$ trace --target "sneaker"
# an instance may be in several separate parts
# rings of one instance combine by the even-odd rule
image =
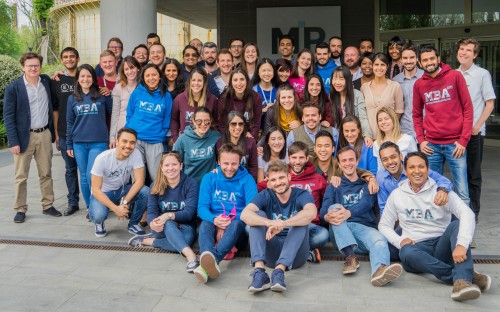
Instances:
[[[234,259],[236,254],[238,251],[239,250],[235,247],[232,247],[232,248],[225,256],[223,260],[232,260]]]
[[[343,271],[342,271],[344,275],[351,274],[355,273],[360,266],[358,257],[355,255],[351,255],[347,257],[346,256],[343,268]]]
[[[95,224],[95,236],[99,238],[101,238],[105,237],[107,233],[103,221],[103,223],[100,224],[98,223]]]
[[[43,210],[43,214],[48,215],[55,217],[59,217],[62,216],[62,213],[57,210],[53,207],[51,206],[50,208]]]
[[[88,209],[85,217],[87,221],[87,222],[91,222],[90,217],[90,216],[88,211]]]
[[[309,262],[316,263],[320,263],[321,261],[321,256],[318,248],[315,248],[309,251],[309,255],[307,261]]]
[[[214,279],[219,277],[221,272],[220,271],[219,265],[218,265],[215,257],[210,251],[206,251],[201,254],[200,259],[200,265],[208,275],[208,277],[212,278]]]
[[[135,225],[129,225],[128,227],[128,231],[130,234],[137,235],[146,235],[146,232],[137,224],[133,224]]]
[[[491,277],[485,274],[482,274],[474,270],[472,283],[478,286],[481,291],[481,292],[485,292],[489,290],[491,286],[491,281],[492,283]]]
[[[286,287],[285,280],[284,271],[280,269],[275,269],[272,274],[272,280],[271,285],[272,283],[271,289],[272,291],[281,292],[286,291]]]
[[[193,273],[195,270],[199,265],[199,261],[196,259],[197,260],[189,261],[187,262],[186,267],[186,271],[189,273]]]
[[[147,235],[136,235],[129,239],[128,244],[132,247],[144,247],[144,243],[143,245],[144,239],[150,237]]]
[[[454,282],[451,298],[456,301],[462,302],[463,301],[475,299],[479,298],[481,294],[481,292],[480,288],[476,285],[468,281],[463,279],[459,279]]]
[[[272,288],[271,287],[271,282],[269,276],[265,271],[265,269],[260,268],[256,268],[252,273],[253,278],[251,284],[248,288],[249,293],[250,292],[258,292]]]
[[[208,275],[206,271],[200,266],[198,266],[193,272],[198,280],[202,283],[204,284],[207,283],[208,279]]]
[[[26,217],[26,213],[24,212],[17,212],[14,218],[14,222],[17,223],[22,223],[24,222]]]
[[[400,277],[403,271],[402,267],[399,263],[395,263],[388,266],[384,265],[381,265],[372,276],[371,282],[373,286],[379,286],[377,287],[383,286],[395,280]]]

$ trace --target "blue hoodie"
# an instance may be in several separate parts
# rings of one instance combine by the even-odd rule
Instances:
[[[170,93],[166,92],[162,97],[160,89],[154,90],[151,95],[143,84],[139,84],[130,96],[127,108],[125,127],[131,128],[137,131],[137,138],[142,141],[152,144],[161,143],[165,141],[165,137],[170,127],[171,114],[173,102]]]
[[[377,228],[377,220],[374,213],[373,207],[376,200],[376,194],[370,194],[368,190],[368,184],[363,180],[359,178],[356,181],[352,182],[343,175],[341,178],[341,182],[338,188],[336,188],[331,184],[326,189],[321,210],[320,211],[320,217],[324,222],[324,217],[327,212],[329,207],[334,204],[341,204],[343,207],[351,212],[351,217],[346,221],[359,223],[369,227]]]
[[[183,172],[200,183],[204,175],[211,170],[215,168],[216,164],[216,143],[221,136],[219,132],[210,129],[203,137],[200,137],[194,130],[192,126],[187,126],[184,131],[179,137],[173,146],[173,150],[178,152],[183,161],[184,167]]]
[[[373,148],[368,146],[363,142],[358,165],[357,166],[358,168],[370,171],[371,172],[375,175],[377,174],[378,164],[377,159],[373,154]]]
[[[77,101],[72,94],[69,96],[67,104],[66,120],[67,124],[66,136],[67,148],[69,150],[73,150],[73,143],[76,142],[80,143],[103,142],[108,142],[109,138],[109,134],[106,122],[106,114],[111,115],[112,107],[112,102],[110,97],[100,96],[97,100],[92,100],[90,94],[84,94],[81,101]]]
[[[173,188],[167,186],[163,195],[154,195],[150,194],[148,198],[147,211],[147,219],[149,223],[157,217],[167,212],[171,212],[175,214],[175,222],[183,224],[190,224],[194,223],[198,201],[198,183],[193,179],[183,173],[181,173],[179,184]]]
[[[214,218],[219,216],[224,213],[228,215],[235,209],[236,211],[235,220],[240,220],[240,215],[242,211],[252,200],[257,193],[257,189],[255,181],[245,168],[241,166],[232,178],[226,178],[222,173],[221,168],[217,165],[217,173],[209,172],[203,178],[200,187],[198,206],[198,215],[203,220],[213,223]]]
[[[325,90],[329,96],[330,94],[330,90],[331,76],[333,72],[337,67],[334,60],[330,59],[328,63],[324,66],[320,68],[318,63],[316,61],[315,66],[315,72],[319,75],[320,75],[323,81],[325,89]]]

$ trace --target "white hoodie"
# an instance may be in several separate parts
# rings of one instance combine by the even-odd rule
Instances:
[[[409,180],[401,181],[397,188],[390,195],[385,206],[384,212],[379,224],[379,230],[391,244],[400,249],[400,244],[405,238],[409,238],[416,242],[419,242],[439,237],[444,233],[451,221],[451,215],[454,214],[460,221],[457,244],[462,246],[468,248],[473,236],[475,228],[475,218],[473,213],[469,207],[451,190],[448,195],[448,203],[443,206],[438,206],[434,204],[434,197],[437,192],[437,183],[429,177],[428,180],[420,191],[416,193],[411,189]],[[402,234],[400,237],[394,230],[394,226],[397,220],[399,220],[399,224],[402,229]]]

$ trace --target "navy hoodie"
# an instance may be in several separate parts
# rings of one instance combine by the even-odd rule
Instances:
[[[326,189],[320,214],[321,219],[324,220],[324,217],[327,212],[329,207],[334,204],[341,204],[343,207],[351,212],[351,216],[346,222],[356,222],[370,227],[377,228],[377,220],[374,214],[373,208],[376,198],[376,194],[370,194],[368,190],[368,184],[359,177],[357,181],[352,182],[343,175],[341,178],[341,183],[337,189],[331,184]]]
[[[150,194],[148,198],[147,211],[147,218],[148,224],[157,217],[167,212],[171,212],[175,214],[175,222],[183,224],[193,224],[195,220],[196,211],[198,203],[198,184],[194,179],[181,172],[179,184],[173,188],[167,186],[163,195],[157,195]]]

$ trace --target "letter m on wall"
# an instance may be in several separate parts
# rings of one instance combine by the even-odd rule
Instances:
[[[287,33],[283,33],[281,29],[279,28],[272,28],[272,54],[278,54],[279,52],[278,48],[279,46],[279,38],[284,35],[288,35],[294,38],[295,44],[295,48],[294,53],[298,53],[299,47],[299,28],[295,27],[292,27]]]

